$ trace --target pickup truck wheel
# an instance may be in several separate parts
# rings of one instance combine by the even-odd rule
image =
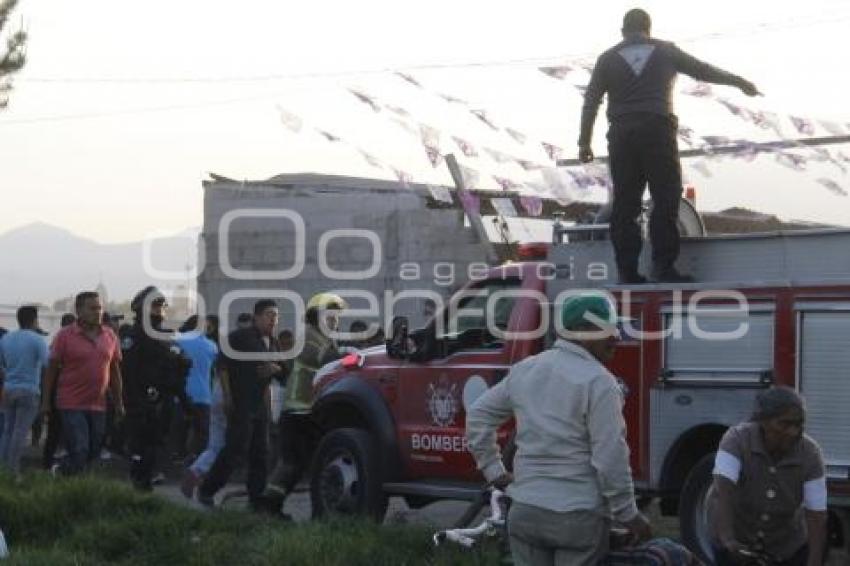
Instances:
[[[713,552],[711,543],[707,503],[709,491],[712,485],[715,453],[713,452],[702,457],[688,474],[679,496],[679,511],[680,533],[683,543],[703,561],[709,564],[713,563]]]
[[[382,476],[379,456],[375,441],[369,433],[362,429],[342,428],[330,432],[321,439],[314,458],[311,482],[311,494],[312,514],[314,518],[321,518],[330,515],[360,515],[370,517],[379,522],[383,520],[388,504],[388,499],[382,490]]]

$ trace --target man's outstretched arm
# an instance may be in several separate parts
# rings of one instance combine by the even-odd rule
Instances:
[[[755,85],[751,82],[739,76],[713,66],[694,57],[680,49],[674,45],[673,48],[676,70],[700,81],[716,84],[734,86],[738,88],[748,96],[755,96],[761,94]]]

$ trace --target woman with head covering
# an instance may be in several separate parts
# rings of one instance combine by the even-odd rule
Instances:
[[[709,505],[716,564],[720,565],[745,563],[755,555],[767,555],[777,564],[792,566],[821,565],[826,540],[827,500],[825,468],[820,448],[803,430],[805,418],[805,404],[799,394],[787,387],[773,387],[758,395],[752,419],[729,429],[721,441],[715,462],[714,479]]]

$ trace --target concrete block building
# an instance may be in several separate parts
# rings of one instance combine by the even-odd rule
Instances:
[[[255,299],[278,295],[281,309],[281,328],[293,328],[297,311],[286,293],[295,293],[306,303],[315,292],[336,290],[361,294],[345,297],[353,308],[367,308],[366,292],[377,298],[381,315],[380,323],[383,328],[384,292],[435,292],[444,298],[467,280],[469,264],[486,262],[486,248],[472,229],[464,226],[464,214],[458,207],[435,202],[425,185],[400,186],[399,182],[325,175],[281,175],[265,181],[245,182],[216,177],[204,183],[204,226],[199,242],[201,271],[198,277],[198,293],[205,303],[207,312],[222,312],[226,326],[231,329],[239,312],[249,312]],[[398,300],[392,314],[409,316],[413,327],[424,320],[425,296]],[[367,277],[349,278],[356,271],[371,271]],[[293,270],[300,258],[304,268]]]

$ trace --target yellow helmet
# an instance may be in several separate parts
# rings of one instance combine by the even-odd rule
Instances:
[[[346,301],[338,295],[331,293],[319,293],[310,298],[305,308],[308,312],[314,309],[334,309],[343,310],[348,308]]]

